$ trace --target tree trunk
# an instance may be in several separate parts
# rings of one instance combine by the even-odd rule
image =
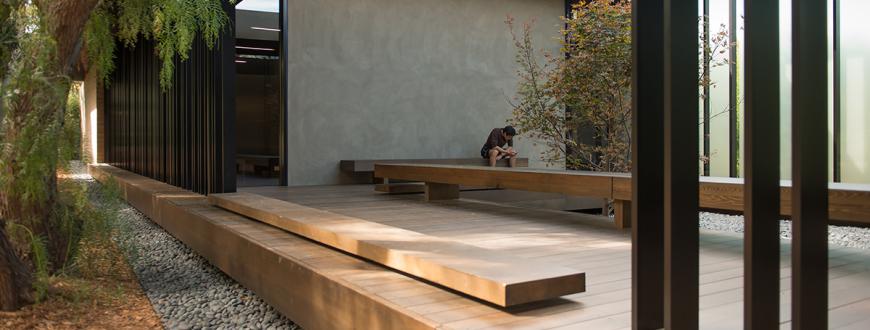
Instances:
[[[0,310],[7,311],[14,311],[25,305],[33,302],[32,279],[30,271],[15,252],[13,247],[6,234],[6,222],[0,219]]]
[[[38,68],[46,71],[52,85],[60,88],[65,84],[68,90],[69,81],[63,78],[74,68],[72,66],[79,54],[84,27],[92,11],[101,0],[35,0],[41,18],[56,43],[54,55],[54,65]],[[69,236],[65,236],[58,226],[54,212],[57,208],[57,185],[55,165],[48,169],[40,169],[48,194],[47,199],[39,205],[30,205],[23,196],[18,196],[7,191],[0,191],[0,217],[4,217],[12,223],[27,224],[36,236],[45,237],[49,256],[53,267],[62,267],[66,261]],[[15,310],[32,301],[32,275],[29,268],[21,261],[6,233],[6,221],[0,221],[0,310]],[[15,140],[21,138],[20,131],[28,115],[37,115],[48,122],[63,114],[66,94],[59,95],[48,90],[27,90],[10,97],[16,98],[13,108],[6,109],[7,123],[3,138],[5,146],[14,145]],[[4,157],[6,166],[0,169],[10,181],[14,181],[17,174],[35,170],[23,168],[22,159],[15,159],[16,151],[7,147],[0,149],[0,157]],[[34,104],[34,100],[44,100],[47,98],[54,101],[52,105]]]

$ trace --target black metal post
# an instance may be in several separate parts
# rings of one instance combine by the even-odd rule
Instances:
[[[280,48],[279,61],[280,74],[279,79],[279,84],[280,88],[279,95],[279,101],[281,105],[279,112],[280,123],[279,128],[280,135],[279,148],[279,162],[280,172],[279,185],[285,186],[289,184],[288,154],[287,133],[290,106],[289,105],[289,78],[288,74],[289,48],[289,33],[288,29],[289,21],[289,0],[279,0],[279,7],[279,44]]]
[[[697,120],[698,116],[698,88],[697,83],[698,53],[698,26],[697,21],[698,1],[664,0],[664,198],[665,310],[665,329],[698,329],[699,242],[698,221],[698,170],[697,162],[699,153]]]
[[[792,162],[793,174],[792,207],[793,244],[792,251],[792,315],[793,329],[823,329],[827,327],[828,281],[827,237],[828,199],[827,187],[828,179],[828,126],[827,17],[827,0],[792,0],[792,52],[793,56],[792,119]]]
[[[746,149],[744,198],[745,202],[744,277],[744,329],[775,329],[779,323],[779,273],[780,263],[779,240],[780,176],[779,163],[780,149],[779,108],[779,7],[778,0],[745,0],[746,45],[746,100],[745,115]]]
[[[730,0],[729,3],[729,102],[729,177],[739,177],[738,162],[739,154],[740,150],[738,114],[739,105],[737,96],[739,88],[739,74],[737,64],[738,60],[737,43],[737,35],[739,31],[737,20],[736,0]]]
[[[710,42],[710,15],[709,0],[703,0],[703,17],[702,15],[703,25],[702,51],[703,60],[702,64],[703,66],[702,70],[705,81],[703,87],[703,123],[702,127],[703,133],[703,154],[704,158],[703,169],[703,176],[710,176],[711,160],[711,147],[710,143],[711,133],[711,102],[710,98],[711,90],[709,83],[711,72],[710,61],[711,63]]]
[[[632,91],[632,211],[632,324],[634,329],[657,329],[664,326],[664,264],[663,175],[664,170],[663,93],[663,7],[661,2],[650,0],[636,0],[632,7],[632,44],[633,68]]]

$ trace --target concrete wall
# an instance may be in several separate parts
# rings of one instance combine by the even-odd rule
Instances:
[[[95,70],[89,70],[86,74],[82,86],[80,101],[82,143],[83,159],[90,163],[98,163],[104,161],[104,149],[102,101],[103,96],[102,85],[99,81]]]
[[[511,113],[508,101],[514,93],[517,81],[514,47],[504,18],[509,14],[521,23],[535,17],[535,41],[538,47],[558,51],[559,16],[564,12],[564,0],[379,0],[363,1],[341,0],[290,0],[287,9],[290,52],[287,57],[288,79],[288,169],[290,185],[327,184],[349,181],[339,172],[338,163],[343,159],[424,158],[477,157],[487,134],[492,128],[504,126]],[[539,159],[541,148],[520,135],[516,145],[523,156],[531,158],[530,166],[545,166]]]

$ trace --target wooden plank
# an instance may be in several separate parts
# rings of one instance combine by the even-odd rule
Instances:
[[[177,202],[174,198],[168,197],[159,201],[153,220],[174,236],[240,284],[253,291],[275,309],[306,329],[434,329],[438,327],[437,323],[405,310],[371,292],[359,289],[347,284],[339,274],[354,271],[362,273],[375,273],[398,280],[403,279],[413,281],[407,277],[325,247],[288,233],[282,245],[268,245],[254,238],[261,233],[272,233],[276,228],[255,222],[230,212],[204,204],[198,205],[185,198]],[[306,261],[313,258],[332,258],[339,267],[327,268],[314,266]],[[93,168],[89,170],[103,172],[98,176],[102,182],[113,175],[107,169]],[[135,200],[134,208],[145,208],[147,200]],[[119,184],[128,185],[125,179],[116,177]],[[252,225],[248,226],[229,226],[230,223]],[[151,180],[132,176],[130,180]],[[130,184],[131,190],[139,188]]]
[[[459,199],[459,184],[449,184],[426,182],[424,188],[425,201]]]
[[[406,194],[423,193],[425,192],[424,183],[416,182],[410,182],[408,183],[392,183],[376,184],[374,190],[380,192],[391,194]],[[494,190],[494,188],[486,187],[460,186],[460,191],[485,191]]]
[[[575,270],[519,258],[449,240],[324,211],[248,193],[212,194],[208,198],[212,204],[289,231],[346,252],[365,258],[383,265],[427,280],[500,306],[509,306],[562,296],[585,291],[585,274]]]
[[[831,220],[837,220],[846,224],[870,225],[870,184],[828,183],[829,216]],[[700,206],[706,209],[743,212],[744,208],[744,180],[740,178],[700,177],[699,184]],[[631,200],[631,177],[626,175],[615,176],[613,182],[613,199]],[[781,180],[780,185],[780,216],[791,216],[791,208],[792,180]]]
[[[373,172],[375,168],[375,164],[389,164],[393,163],[416,164],[430,164],[453,165],[461,165],[488,166],[488,159],[480,158],[449,158],[445,159],[392,159],[370,160],[340,160],[340,169],[345,172]],[[517,167],[528,167],[529,163],[529,158],[517,158]],[[497,162],[496,167],[509,167],[509,159],[502,159]]]
[[[375,176],[436,183],[481,186],[542,192],[561,193],[571,195],[606,198],[611,198],[612,184],[612,176],[606,173],[510,168],[496,168],[472,166],[427,165],[414,164],[375,164]]]

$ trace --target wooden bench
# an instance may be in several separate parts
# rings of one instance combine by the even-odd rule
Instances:
[[[415,232],[266,197],[247,193],[211,194],[209,200],[211,204],[285,230],[326,245],[494,304],[505,307],[553,298],[585,291],[585,273],[572,269],[520,258],[509,254],[465,244],[452,240],[430,236]]]
[[[341,171],[360,181],[367,183],[373,183],[379,185],[376,190],[389,193],[422,193],[422,187],[417,187],[402,184],[409,182],[390,182],[389,178],[378,178],[374,177],[374,165],[379,163],[388,164],[392,163],[407,164],[425,164],[458,165],[488,166],[488,160],[481,158],[448,158],[444,159],[391,159],[369,160],[342,160],[339,165]],[[517,158],[517,167],[528,167],[528,158]],[[509,167],[509,160],[504,158],[496,163],[496,167]],[[463,191],[468,188],[462,187]]]
[[[370,160],[340,160],[340,169],[345,172],[352,173],[373,173],[375,170],[375,164],[428,164],[451,165],[461,165],[484,166],[488,166],[488,160],[483,158],[461,158],[439,159],[392,159]],[[517,167],[528,167],[529,162],[529,158],[517,158]],[[506,159],[502,159],[497,162],[497,167],[508,167],[510,162]]]
[[[833,224],[866,226],[870,225],[870,185],[863,184],[836,183],[832,182],[829,185],[829,218]],[[743,178],[711,177],[699,177],[699,201],[702,208],[710,210],[716,210],[742,212],[744,208],[743,198],[744,194]],[[631,177],[625,173],[614,178],[614,198],[631,200]],[[791,216],[791,180],[781,180],[780,214],[785,217]]]
[[[375,176],[425,182],[425,200],[454,199],[459,197],[458,185],[472,185],[543,192],[555,192],[578,196],[595,197],[614,200],[615,222],[618,228],[626,228],[630,226],[631,193],[631,176],[625,173],[612,173],[535,169],[520,169],[441,165],[411,164],[375,164]],[[870,185],[832,183],[829,190],[830,218],[836,222],[866,225],[870,224]],[[724,178],[700,177],[699,182],[700,206],[707,209],[735,211],[743,211],[743,184],[740,178]],[[787,217],[790,213],[791,183],[784,180],[782,190],[782,214]]]

